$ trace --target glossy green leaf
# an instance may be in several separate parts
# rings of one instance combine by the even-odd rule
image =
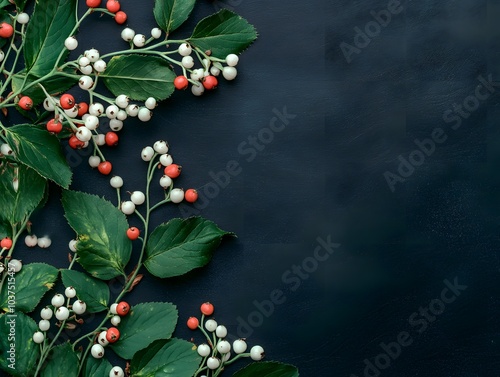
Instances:
[[[148,240],[146,248],[146,259],[144,263],[149,272],[158,277],[164,278],[182,275],[196,268],[206,265],[211,259],[213,253],[219,245],[223,236],[233,234],[221,230],[211,221],[198,217],[193,217],[186,219],[173,219],[167,223],[160,225],[153,231]]]
[[[131,377],[152,377],[156,376],[169,377],[191,377],[198,368],[201,361],[201,358],[196,351],[196,347],[190,342],[183,340],[174,338],[167,340],[159,340],[155,342],[147,348],[136,353],[132,359],[130,369],[131,373]]]
[[[16,224],[22,222],[37,207],[44,197],[46,186],[46,180],[33,170],[24,165],[15,166],[11,164],[2,164],[0,167],[0,217],[12,224]],[[15,190],[14,185],[15,180],[17,183],[17,191]]]
[[[131,256],[132,244],[126,235],[128,225],[125,215],[110,202],[97,196],[75,191],[64,191],[62,197],[62,202],[67,220],[78,236],[77,251],[79,258],[79,263],[93,276],[103,280],[107,280],[124,274],[124,268]]]
[[[232,53],[237,54],[245,50],[257,37],[257,32],[253,26],[240,16],[233,12],[223,8],[221,11],[205,18],[198,23],[189,39],[189,42],[203,51],[211,51],[211,55],[218,58],[224,59],[227,55]]]
[[[33,376],[36,363],[40,355],[40,349],[39,345],[34,343],[32,338],[33,334],[37,331],[38,327],[34,320],[21,312],[16,313],[6,314],[0,315],[0,342],[0,368],[12,376],[17,377]]]
[[[100,312],[108,309],[108,305],[110,296],[108,285],[102,281],[81,272],[73,270],[69,270],[63,269],[61,273],[62,280],[65,287],[71,286],[75,288],[78,298],[86,303],[87,312],[92,313]]]
[[[163,59],[156,56],[140,55],[123,55],[113,57],[107,66],[107,70],[99,75],[110,91],[116,96],[121,94],[125,94],[131,99],[139,101],[143,101],[152,96],[159,100],[167,99],[173,93],[174,89],[173,82],[176,76],[170,67],[168,62]]]
[[[92,357],[87,357],[85,364],[82,371],[82,376],[85,377],[101,377],[99,376],[107,377],[113,366],[111,364],[106,358],[97,359]]]
[[[119,326],[120,334],[120,340],[110,346],[116,354],[125,359],[131,359],[137,351],[144,349],[150,345],[153,341],[160,339],[166,339],[170,338],[176,326],[178,315],[176,306],[170,303],[150,302],[152,303],[142,303],[132,307],[128,315],[122,318]]]
[[[12,239],[12,230],[10,224],[4,220],[0,219],[0,239],[2,239],[6,237],[11,237]]]
[[[21,87],[26,87],[39,79],[39,78],[30,74],[25,82],[24,80],[26,76],[25,70],[16,74],[12,78],[12,90],[16,92],[18,91],[25,95],[29,96],[33,101],[35,105],[42,103],[46,96],[42,89],[39,85],[35,85],[25,90]],[[41,81],[41,83],[48,93],[54,96],[60,94],[73,86],[78,82],[78,78],[71,78],[66,76],[56,75]]]
[[[41,377],[78,377],[78,369],[79,359],[72,347],[70,343],[66,342],[53,348],[50,352],[48,358],[48,362],[41,372]]]
[[[268,362],[259,362],[250,364],[246,367],[233,374],[233,377],[253,377],[257,376],[262,377],[298,377],[299,373],[298,369],[294,366],[277,362],[270,361]]]
[[[154,16],[159,27],[164,30],[167,34],[176,29],[187,20],[195,5],[196,0],[155,0]]]
[[[64,46],[64,41],[70,34],[76,24],[76,18],[75,16],[77,0],[51,0],[49,1],[38,1],[35,6],[35,9],[27,28],[24,49],[25,64],[28,71],[35,76],[41,77],[52,71],[57,62],[62,51],[65,51],[62,56],[63,60],[68,52]]]
[[[18,125],[9,128],[5,135],[9,144],[16,154],[16,159],[22,163],[32,168],[44,177],[53,181],[66,189],[71,184],[72,173],[62,152],[59,141],[55,136],[42,129],[28,125]]]
[[[0,293],[0,307],[4,312],[10,310],[9,304],[9,300],[14,299],[15,303],[15,312],[19,311],[28,313],[33,311],[42,298],[45,293],[52,288],[57,279],[58,274],[58,270],[54,267],[47,264],[39,263],[33,263],[24,265],[21,271],[15,274],[15,278],[10,285],[8,278]]]

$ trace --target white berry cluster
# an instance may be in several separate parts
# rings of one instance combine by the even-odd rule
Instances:
[[[55,294],[51,300],[51,305],[42,309],[40,313],[41,319],[38,324],[39,330],[33,334],[33,341],[38,344],[43,342],[46,338],[46,332],[50,329],[51,325],[50,321],[54,316],[60,323],[78,315],[85,313],[87,307],[85,302],[76,298],[77,293],[74,287],[70,286],[65,289],[64,294]],[[71,305],[71,299],[74,299],[75,299]]]
[[[52,239],[48,236],[38,237],[34,234],[27,234],[25,238],[25,245],[31,248],[37,246],[44,249],[50,247],[52,243]]]

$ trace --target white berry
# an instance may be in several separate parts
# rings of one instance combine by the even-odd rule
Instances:
[[[186,43],[182,43],[179,47],[178,49],[178,53],[182,56],[187,56],[191,54],[192,50],[191,46],[190,45]]]
[[[191,69],[194,65],[194,59],[190,56],[184,56],[181,61],[182,64],[184,68],[189,69]]]
[[[107,107],[105,111],[106,116],[110,119],[115,119],[117,114],[119,110],[117,106],[115,105],[111,105]]]
[[[85,51],[84,56],[88,58],[90,62],[94,63],[95,62],[98,60],[99,60],[100,56],[99,51],[93,48],[92,49]]]
[[[240,354],[245,352],[247,348],[247,343],[242,339],[238,339],[233,342],[233,349],[236,354]]]
[[[74,287],[70,286],[65,289],[65,293],[64,293],[67,298],[74,298],[76,295],[76,291]]]
[[[168,166],[172,164],[173,163],[173,159],[171,155],[167,154],[164,154],[160,156],[160,163],[164,166]]]
[[[46,99],[43,102],[43,106],[46,111],[54,111],[54,109],[55,109],[53,100],[48,98],[44,98]]]
[[[89,75],[93,72],[93,68],[90,64],[86,66],[80,66],[79,68],[81,73],[85,75]]]
[[[81,57],[78,61],[79,66],[81,67],[85,67],[89,65],[90,64],[90,60],[86,57],[85,56]]]
[[[64,43],[64,44],[67,49],[71,51],[76,49],[78,46],[78,42],[75,37],[72,36],[67,38],[66,39]]]
[[[115,176],[110,179],[110,185],[114,188],[121,188],[123,185],[123,179],[119,176]]]
[[[118,305],[119,304],[115,303],[111,305],[110,308],[110,313],[115,315],[117,314],[117,310],[116,310],[118,306]]]
[[[103,134],[97,134],[99,135],[94,135],[94,139],[95,143],[99,146],[101,146],[105,145],[105,135]]]
[[[139,110],[138,115],[138,117],[141,121],[146,122],[150,120],[153,114],[150,109],[146,108],[147,107],[143,107]]]
[[[128,42],[132,41],[135,35],[135,31],[133,29],[129,28],[124,28],[121,33],[121,35],[122,39]]]
[[[200,356],[204,357],[208,356],[211,352],[211,349],[209,345],[205,344],[202,344],[198,346],[197,351]]]
[[[160,186],[166,189],[170,187],[172,183],[172,179],[166,175],[165,175],[160,178]]]
[[[96,72],[97,72],[101,73],[105,71],[107,67],[107,65],[105,61],[101,59],[100,59],[96,61],[93,66]]]
[[[121,205],[121,210],[124,214],[129,215],[133,214],[135,210],[135,204],[131,201],[124,201]]]
[[[118,366],[114,366],[110,371],[109,373],[109,377],[124,377],[124,372],[122,368]]]
[[[200,96],[204,93],[205,89],[203,85],[199,84],[197,85],[193,85],[191,86],[191,90],[192,94],[196,96]]]
[[[214,66],[213,65],[210,69],[210,73],[214,76],[219,76],[221,72],[222,71],[218,68]]]
[[[123,120],[127,119],[128,115],[125,110],[119,110],[117,114],[117,115],[116,119],[121,121],[125,121]]]
[[[227,65],[233,67],[237,65],[239,61],[239,57],[235,54],[229,54],[228,56],[227,54],[226,61]]]
[[[48,331],[50,328],[50,321],[43,319],[41,321],[40,319],[38,326],[41,331]]]
[[[28,14],[23,12],[24,13],[19,13],[17,17],[17,21],[18,23],[23,25],[28,23],[30,18]]]
[[[5,156],[13,155],[14,153],[10,146],[7,144],[2,144],[0,148],[0,153]]]
[[[162,33],[161,29],[157,28],[153,28],[151,31],[151,36],[156,39],[160,38]]]
[[[142,205],[145,201],[145,195],[143,192],[139,191],[134,191],[131,195],[131,201],[136,205]]]
[[[220,359],[219,359],[215,357],[211,357],[207,359],[207,367],[212,370],[217,369],[220,365]]]
[[[98,340],[97,338],[98,343],[104,347],[108,345],[109,343],[109,342],[106,337],[107,331],[102,331],[98,336]]]
[[[217,349],[219,353],[224,354],[230,352],[231,348],[231,346],[229,342],[225,340],[221,340],[217,345]]]
[[[78,105],[76,105],[69,109],[64,109],[65,114],[71,118],[76,118],[78,114],[79,109]]]
[[[69,315],[70,313],[67,307],[63,306],[61,306],[56,310],[55,315],[55,316],[58,320],[63,321],[69,318]]]
[[[216,321],[212,319],[210,319],[205,322],[205,328],[210,332],[211,332],[215,331],[218,325]]]
[[[153,110],[157,106],[157,102],[155,98],[151,97],[150,97],[145,101],[145,105],[148,109]]]
[[[17,273],[17,272],[21,271],[22,267],[23,266],[21,261],[16,259],[12,259],[8,262],[8,266],[9,270],[12,270]]]
[[[119,315],[115,315],[111,318],[110,322],[115,326],[118,326],[121,321],[121,317]]]
[[[117,96],[115,100],[116,105],[121,108],[124,109],[128,106],[129,102],[129,98],[124,94],[120,94],[122,95]]]
[[[223,338],[227,336],[227,328],[225,326],[221,325],[218,325],[216,329],[216,334],[219,338]]]
[[[38,238],[37,243],[40,248],[46,248],[50,247],[52,242],[50,238],[47,236],[42,237]]]
[[[153,148],[157,153],[161,154],[165,154],[168,152],[169,148],[168,144],[166,141],[162,140],[159,140],[154,143]]]
[[[91,349],[91,353],[93,357],[98,359],[103,357],[105,352],[103,346],[99,344],[94,344]]]
[[[130,104],[132,105],[127,106],[126,111],[127,114],[132,117],[136,117],[138,114],[140,109],[138,105],[134,104]]]
[[[51,300],[51,304],[55,307],[57,308],[63,305],[65,300],[64,296],[61,294],[55,294]]]
[[[25,238],[25,244],[29,247],[35,247],[37,244],[37,236],[35,235],[27,235]]]
[[[264,350],[261,346],[255,345],[257,346],[253,346],[250,351],[250,357],[253,359],[251,360],[257,361],[262,360],[262,359],[264,356]]]
[[[94,83],[93,79],[89,76],[86,75],[82,76],[81,76],[79,80],[79,87],[84,90],[88,90],[93,87]]]
[[[88,162],[90,167],[91,166],[93,168],[97,168],[98,166],[101,162],[101,160],[99,156],[90,156]]]
[[[89,129],[90,130],[94,130],[98,128],[99,124],[99,120],[97,116],[88,114],[87,115],[85,118],[85,127]]]
[[[133,44],[137,47],[143,47],[146,43],[146,39],[145,35],[141,34],[136,34],[133,38]]]
[[[109,121],[109,125],[111,129],[111,130],[116,131],[120,131],[123,127],[123,121],[116,119],[112,119]]]
[[[34,333],[33,337],[33,341],[38,344],[40,344],[44,341],[45,337],[45,336],[42,332],[38,331]]]
[[[73,310],[75,314],[81,315],[81,314],[85,313],[86,309],[86,304],[84,301],[78,300],[79,301],[75,301],[72,306],[72,310]]]
[[[52,318],[53,314],[52,308],[46,307],[41,310],[40,315],[42,319],[49,320]]]
[[[171,202],[175,203],[179,203],[183,201],[184,197],[184,193],[183,189],[177,188],[175,188],[171,190],[170,194],[170,198]]]
[[[237,75],[237,70],[235,67],[227,66],[223,68],[223,72],[222,73],[224,78],[229,81],[235,79]]]
[[[76,252],[77,240],[71,240],[68,245],[70,250],[73,252]]]
[[[75,135],[76,135],[77,139],[84,142],[89,141],[92,137],[92,131],[85,127],[79,127]]]
[[[200,78],[204,77],[204,70],[201,68],[197,69],[196,69],[191,72],[190,77],[191,79],[196,81],[202,79]]]
[[[145,161],[150,161],[153,157],[155,153],[154,149],[152,147],[148,146],[143,149],[141,153],[141,158]]]
[[[104,112],[104,106],[100,103],[95,102],[97,103],[92,103],[89,107],[89,114],[93,115],[98,116],[102,115]]]

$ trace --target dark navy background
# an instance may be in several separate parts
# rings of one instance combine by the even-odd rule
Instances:
[[[126,120],[119,147],[105,153],[114,164],[113,173],[123,176],[126,190],[144,189],[145,163],[138,157],[141,149],[159,139],[168,139],[174,159],[185,167],[178,186],[198,188],[205,199],[189,211],[215,221],[223,229],[235,232],[239,238],[226,240],[208,267],[165,282],[148,275],[129,297],[131,303],[166,299],[178,305],[181,323],[198,312],[199,303],[209,300],[216,305],[216,319],[227,326],[233,336],[247,336],[249,344],[262,344],[268,358],[298,365],[302,376],[441,376],[480,377],[499,376],[499,259],[498,254],[500,133],[498,129],[500,86],[484,87],[479,78],[499,80],[500,1],[488,0],[353,1],[311,1],[200,0],[191,20],[172,37],[187,37],[198,20],[223,7],[236,11],[256,26],[261,38],[241,56],[238,78],[199,99],[184,91],[159,106],[150,124]],[[52,235],[51,249],[19,252],[26,261],[43,259],[64,268],[68,242],[74,235],[63,219],[58,190],[54,187],[47,209],[34,219],[34,233]],[[104,52],[127,46],[119,39],[120,27],[108,19],[95,16],[84,27],[78,51],[94,46]],[[89,168],[84,153],[68,155],[76,169],[72,189],[92,192],[116,201],[107,179]],[[147,35],[153,26],[152,1],[121,0],[122,8],[129,13],[129,26]],[[171,207],[156,214],[155,223],[187,214],[187,207]],[[230,181],[222,181],[222,172],[232,160]],[[193,335],[181,325],[176,335],[188,339]],[[458,105],[474,109],[457,119]],[[392,191],[385,178],[397,176]],[[428,142],[437,131],[442,142]],[[444,292],[445,287],[455,284],[461,288]],[[475,89],[482,85],[479,94],[488,99],[477,99]],[[415,142],[427,144],[425,155]],[[398,10],[388,20],[386,9]],[[321,249],[324,240],[336,245]],[[385,26],[373,23],[377,16]],[[395,346],[399,338],[405,345]]]

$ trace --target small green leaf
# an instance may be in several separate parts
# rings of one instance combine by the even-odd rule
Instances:
[[[201,361],[201,358],[196,351],[196,347],[190,342],[183,340],[174,338],[167,340],[158,340],[143,350],[136,353],[132,359],[130,369],[132,377],[160,376],[165,377],[191,377],[198,368]]]
[[[253,26],[240,16],[233,12],[226,9],[223,9],[217,13],[207,17],[200,21],[195,28],[192,35],[189,39],[189,42],[203,51],[211,51],[211,55],[218,58],[224,59],[227,55],[232,53],[237,54],[245,50],[257,37],[257,32]]]
[[[24,80],[26,76],[25,70],[16,74],[12,78],[12,90],[15,92],[19,91],[24,95],[29,96],[33,101],[35,105],[42,103],[46,96],[45,94],[39,85],[35,85],[25,90],[23,90],[22,86],[26,87],[31,84],[39,78],[30,74],[26,80],[26,83]],[[78,82],[78,78],[70,78],[66,76],[55,75],[49,77],[41,82],[41,83],[47,92],[52,95],[56,95],[70,88]]]
[[[110,372],[113,366],[111,364],[108,360],[104,358],[98,359],[91,357],[87,357],[82,373],[82,377],[98,377],[102,376],[104,377],[109,376],[109,372]]]
[[[76,0],[52,0],[50,1],[38,1],[35,6],[35,9],[27,28],[24,49],[25,64],[28,71],[35,76],[41,77],[52,71],[55,66],[62,51],[66,51],[62,55],[63,60],[68,52],[64,46],[64,42],[73,29],[76,24]]]
[[[75,191],[63,191],[62,202],[68,223],[78,235],[77,251],[80,263],[92,276],[106,281],[124,273],[124,268],[131,256],[132,244],[126,235],[128,225],[125,215],[110,202],[97,196]]]
[[[7,278],[6,284],[4,284],[0,295],[0,308],[7,313],[11,308],[9,306],[10,300],[14,300],[14,307],[16,312],[20,311],[27,313],[33,311],[42,298],[45,293],[52,288],[57,279],[58,274],[58,270],[54,267],[47,264],[39,263],[32,263],[23,266],[22,270],[15,274],[15,278],[11,281]]]
[[[159,27],[164,30],[167,34],[176,29],[187,20],[195,5],[196,0],[155,0],[154,15]]]
[[[244,368],[233,374],[233,377],[253,377],[257,376],[262,377],[298,377],[299,373],[298,369],[294,366],[272,361],[267,362],[262,362],[254,363],[250,364]]]
[[[0,342],[0,368],[14,377],[25,377],[34,375],[34,368],[40,355],[40,348],[38,344],[34,343],[32,338],[38,327],[34,320],[21,312],[0,315]],[[15,357],[11,356],[14,349]]]
[[[105,84],[114,95],[126,94],[131,99],[139,101],[143,101],[152,96],[159,100],[167,99],[173,92],[174,88],[173,82],[176,76],[170,67],[168,62],[161,58],[155,56],[139,55],[122,55],[113,57],[107,66],[106,71],[100,74]]]
[[[46,189],[46,180],[32,169],[24,165],[15,166],[11,164],[4,164],[0,166],[0,217],[12,224],[16,224],[24,220],[40,203],[44,197]],[[14,181],[17,181],[17,192],[14,187]]]
[[[15,158],[20,162],[32,168],[42,176],[53,181],[66,189],[71,184],[72,173],[61,150],[60,144],[58,138],[46,131],[33,126],[24,124],[26,125],[17,125],[8,129],[5,136],[9,144],[16,154]]]
[[[41,372],[41,377],[78,377],[78,369],[79,359],[77,355],[73,350],[71,344],[67,342],[57,346],[52,349],[49,354],[48,359],[49,360],[47,364]]]
[[[65,287],[71,286],[75,288],[78,298],[86,303],[87,312],[91,313],[95,313],[107,310],[110,296],[108,285],[102,281],[91,277],[84,273],[77,271],[63,269],[61,273],[62,280]]]
[[[159,226],[153,231],[148,240],[146,248],[146,259],[144,263],[149,272],[158,277],[164,278],[182,275],[196,268],[206,265],[211,259],[213,253],[219,245],[223,236],[233,234],[221,230],[211,221],[198,217],[193,217],[186,219],[173,219],[167,223]]]
[[[178,315],[176,306],[170,303],[162,303],[153,302],[149,303],[142,303],[132,307],[128,315],[122,318],[119,326],[120,332],[120,340],[110,346],[116,354],[125,359],[131,359],[137,351],[141,350],[147,347],[154,341],[160,339],[166,339],[170,338],[176,326]]]

